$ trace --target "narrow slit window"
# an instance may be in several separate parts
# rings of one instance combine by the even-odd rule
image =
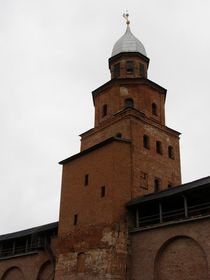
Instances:
[[[105,117],[107,114],[107,104],[104,104],[102,107],[102,117]]]
[[[149,149],[150,149],[150,140],[148,135],[144,135],[143,138],[143,144],[144,148]]]
[[[174,159],[174,148],[171,146],[169,146],[168,149],[168,156],[170,159]]]
[[[162,154],[162,145],[161,141],[156,141],[156,151],[158,154]]]
[[[152,114],[156,116],[158,115],[157,112],[157,107],[156,103],[152,103]]]
[[[120,77],[120,63],[118,63],[114,65],[114,78],[116,78]]]
[[[134,71],[134,65],[133,61],[127,61],[126,64],[126,72],[130,74],[132,74]]]
[[[101,189],[101,197],[105,197],[106,190],[105,186],[102,186]]]
[[[74,216],[73,225],[77,225],[78,221],[78,214],[75,214]]]
[[[159,192],[160,190],[160,179],[156,178],[154,181],[154,192]]]
[[[86,174],[84,180],[84,184],[86,187],[89,183],[89,174]]]

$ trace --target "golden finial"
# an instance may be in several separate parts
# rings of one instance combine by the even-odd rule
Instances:
[[[123,16],[126,20],[126,24],[129,25],[130,23],[129,18],[128,20],[129,15],[127,10],[126,13],[123,14]]]

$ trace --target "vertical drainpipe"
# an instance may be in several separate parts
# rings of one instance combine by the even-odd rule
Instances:
[[[187,199],[185,195],[183,195],[184,202],[184,206],[185,218],[186,218],[190,217],[188,215],[188,208]]]
[[[163,221],[162,208],[162,204],[160,200],[159,203],[159,219],[161,224]]]
[[[139,226],[139,209],[137,205],[136,210],[136,228],[140,227]]]
[[[15,253],[15,238],[13,241],[12,254],[13,256]]]

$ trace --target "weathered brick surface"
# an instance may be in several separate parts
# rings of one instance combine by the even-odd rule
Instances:
[[[167,226],[143,231],[142,232],[134,233],[130,235],[132,246],[131,252],[132,256],[132,280],[164,280],[168,279],[177,280],[205,280],[209,279],[210,273],[209,266],[210,268],[210,249],[209,238],[210,224],[209,219],[205,219],[186,223]]]
[[[126,279],[128,255],[127,250],[127,227],[123,224],[106,224],[98,226],[91,225],[81,226],[68,234],[57,240],[57,246],[59,253],[56,269],[56,275],[55,279],[88,279],[93,280],[100,279],[98,280],[107,279]]]

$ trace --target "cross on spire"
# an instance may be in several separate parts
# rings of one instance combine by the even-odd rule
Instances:
[[[129,18],[129,14],[127,10],[126,13],[123,14],[123,16],[126,20],[126,24],[129,25],[130,23],[128,16]]]

